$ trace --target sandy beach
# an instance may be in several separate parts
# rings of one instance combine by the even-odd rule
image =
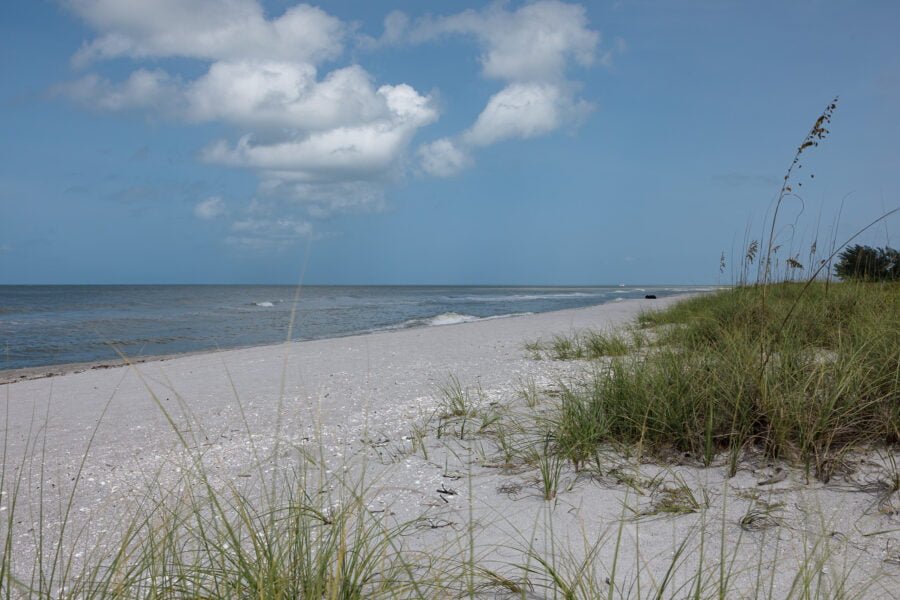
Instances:
[[[472,550],[487,567],[512,577],[536,556],[571,565],[591,564],[584,572],[600,581],[616,570],[616,587],[622,597],[638,596],[665,578],[668,566],[676,561],[675,581],[689,582],[706,566],[728,562],[735,582],[771,585],[774,598],[787,596],[800,572],[814,567],[813,577],[844,579],[847,586],[864,586],[867,598],[889,598],[900,583],[900,520],[875,491],[890,458],[881,453],[851,457],[852,474],[824,484],[806,477],[802,471],[746,457],[736,477],[728,478],[722,465],[702,469],[685,458],[663,466],[610,450],[602,467],[588,476],[560,464],[558,494],[550,501],[543,497],[538,469],[504,463],[492,427],[457,435],[441,434],[442,390],[457,381],[479,410],[502,409],[504,415],[552,414],[554,392],[591,364],[537,359],[524,348],[527,343],[588,328],[609,330],[630,324],[640,312],[668,306],[679,298],[616,302],[588,308],[441,326],[200,354],[0,384],[5,414],[5,487],[1,511],[9,511],[13,484],[20,482],[14,539],[21,564],[32,564],[35,530],[57,531],[74,483],[65,551],[87,556],[114,545],[120,521],[148,491],[177,489],[181,475],[199,457],[214,483],[251,491],[274,472],[290,473],[301,456],[317,455],[323,477],[334,476],[342,482],[363,478],[366,506],[392,523],[414,524],[403,540],[404,547],[450,558]],[[659,503],[679,490],[691,492],[691,509],[668,514]],[[543,400],[526,407],[521,390],[531,387]],[[756,507],[770,507],[756,525],[744,520]],[[527,597],[545,597],[537,587]]]

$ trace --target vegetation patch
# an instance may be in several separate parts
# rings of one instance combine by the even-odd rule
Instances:
[[[593,360],[608,357],[622,356],[637,348],[641,347],[646,342],[645,335],[638,331],[627,333],[608,333],[592,330],[588,330],[571,335],[556,335],[547,343],[533,342],[526,344],[525,348],[533,358],[538,359],[546,357],[553,360]]]
[[[565,391],[555,424],[557,449],[577,465],[588,459],[598,446],[609,443],[634,445],[659,453],[675,449],[709,463],[721,452],[728,452],[733,472],[742,449],[759,448],[769,457],[799,461],[819,478],[827,481],[845,450],[874,444],[896,444],[900,439],[900,287],[893,283],[784,283],[740,287],[690,299],[665,311],[642,314],[641,326],[658,328],[659,338],[653,351],[614,359],[609,369],[599,370]]]

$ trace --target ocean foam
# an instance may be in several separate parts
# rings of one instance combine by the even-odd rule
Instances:
[[[600,297],[606,296],[604,292],[596,293],[574,292],[568,292],[566,293],[526,294],[514,294],[499,296],[485,296],[479,295],[455,297],[449,298],[456,301],[477,302],[510,302],[561,299],[571,298]]]
[[[455,324],[480,320],[479,317],[451,312],[443,313],[425,320],[425,324],[433,326],[439,326]]]
[[[532,315],[536,313],[530,312],[520,312],[480,317],[452,312],[447,312],[431,317],[419,318],[407,320],[397,324],[373,328],[363,331],[370,333],[374,332],[423,327],[452,325],[477,321],[482,321],[500,319],[512,317]]]

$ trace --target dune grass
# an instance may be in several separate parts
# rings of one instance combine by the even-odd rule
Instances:
[[[773,458],[784,458],[801,463],[826,482],[845,451],[873,444],[896,444],[900,439],[900,288],[895,284],[821,283],[804,288],[801,284],[785,283],[740,287],[686,300],[667,310],[641,315],[640,326],[657,332],[653,349],[611,360],[608,367],[565,389],[557,424],[558,448],[576,464],[588,458],[595,447],[605,443],[631,444],[653,452],[672,450],[689,453],[708,464],[721,452],[729,452],[733,466],[742,450],[754,447]]]
[[[526,345],[526,349],[536,358],[546,357],[553,360],[596,359],[613,356],[623,356],[636,347],[640,347],[644,342],[639,332],[632,332],[630,336],[620,332],[611,333],[593,330],[586,330],[570,335],[557,334],[547,343],[534,342]]]

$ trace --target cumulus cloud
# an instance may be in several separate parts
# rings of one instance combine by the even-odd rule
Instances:
[[[411,28],[409,35],[411,41],[420,42],[451,34],[472,35],[482,47],[480,59],[484,76],[511,81],[562,79],[570,58],[583,66],[590,66],[594,62],[596,48],[600,39],[599,33],[590,30],[584,7],[552,0],[543,0],[522,7],[515,11],[506,10],[504,3],[495,3],[480,11],[471,10],[445,17],[424,19]]]
[[[422,146],[418,151],[422,168],[429,174],[441,177],[448,177],[456,174],[471,164],[471,158],[452,139],[444,138]]]
[[[86,43],[72,59],[76,64],[83,66],[97,60],[126,56],[134,58],[165,57],[181,57],[212,60],[233,59],[273,59],[312,63],[336,57],[341,53],[348,29],[340,20],[315,7],[303,4],[290,8],[277,18],[266,19],[262,6],[256,0],[104,0],[66,0],[67,6],[102,34],[98,38]]]
[[[211,220],[217,218],[225,213],[225,207],[224,203],[220,197],[214,196],[195,204],[194,213],[196,217],[205,220]]]
[[[73,60],[81,65],[120,56],[135,58],[187,57],[209,64],[205,72],[189,80],[158,69],[139,68],[122,81],[115,82],[93,73],[57,87],[57,91],[92,109],[109,111],[148,110],[168,118],[192,123],[215,122],[232,125],[241,132],[237,140],[217,140],[200,152],[203,161],[256,170],[269,190],[287,191],[292,198],[302,198],[309,211],[322,215],[345,210],[356,210],[371,202],[373,211],[384,205],[379,187],[401,168],[415,132],[438,118],[435,101],[406,84],[378,85],[364,68],[353,64],[320,73],[320,62],[340,56],[350,27],[319,9],[300,3],[274,18],[267,18],[257,0],[162,0],[151,3],[139,0],[69,0],[67,5],[100,33],[96,39],[85,44]],[[340,188],[341,182],[366,184]],[[343,194],[357,193],[352,199]]]
[[[423,19],[411,25],[394,16],[391,36],[386,21],[383,39],[385,43],[402,35],[396,31],[402,23],[402,31],[408,41],[417,44],[447,35],[463,35],[473,37],[481,48],[480,60],[483,77],[505,81],[507,85],[491,97],[471,127],[453,138],[446,138],[421,147],[418,152],[423,170],[429,173],[444,176],[454,174],[472,162],[469,158],[471,148],[490,145],[507,139],[527,139],[551,133],[567,124],[576,123],[592,110],[591,103],[576,97],[577,85],[567,79],[567,71],[572,62],[585,68],[593,64],[600,39],[599,33],[591,30],[583,7],[552,0],[541,0],[510,12],[504,3],[496,3],[481,11],[467,10],[451,16]]]
[[[384,93],[374,88],[369,74],[359,66],[352,66],[334,70],[318,82],[316,69],[311,64],[268,61],[245,60],[214,63],[207,73],[183,91],[187,117],[198,121],[221,120],[252,127],[288,127],[306,130],[324,130],[336,127],[364,123],[386,116],[388,108]]]
[[[171,117],[197,122],[222,121],[255,130],[271,130],[322,131],[395,119],[408,121],[427,110],[428,116],[417,121],[421,126],[436,118],[436,111],[430,98],[421,95],[408,85],[374,87],[371,76],[362,68],[355,65],[334,70],[318,82],[316,68],[309,64],[274,61],[224,61],[212,64],[206,73],[193,81],[184,82],[160,70],[137,70],[121,83],[115,83],[93,74],[57,87],[58,91],[89,107],[105,110],[154,109]]]
[[[360,35],[358,41],[359,45],[368,50],[372,50],[387,46],[393,46],[401,44],[405,41],[408,33],[410,23],[410,19],[404,12],[394,10],[385,17],[383,24],[384,28],[383,34],[378,38],[374,38],[370,36]]]
[[[140,109],[171,110],[178,96],[179,85],[176,79],[160,69],[151,70],[137,69],[124,81],[117,84],[93,74],[88,75],[76,81],[56,86],[55,91],[66,95],[86,106],[97,109],[113,111],[132,109]]]
[[[465,141],[475,145],[489,145],[501,140],[515,137],[528,138],[547,133],[558,128],[560,120],[559,101],[559,91],[555,86],[536,84],[513,84],[492,96],[472,127],[464,136]]]
[[[482,76],[503,82],[469,128],[421,146],[414,155],[425,174],[448,177],[469,166],[476,149],[510,139],[527,139],[550,133],[579,120],[592,106],[578,96],[578,85],[567,78],[574,66],[588,67],[595,62],[600,35],[591,29],[583,7],[554,0],[540,0],[512,9],[504,2],[447,16],[414,20],[398,10],[385,17],[383,34],[377,39],[355,35],[355,27],[309,4],[297,4],[279,14],[267,15],[259,0],[62,0],[97,33],[72,56],[78,68],[91,68],[101,61],[123,57],[143,62],[176,57],[200,63],[199,75],[159,68],[177,63],[144,64],[116,82],[91,71],[57,88],[57,92],[93,109],[109,111],[141,110],[186,123],[223,123],[235,129],[231,137],[210,142],[199,154],[205,162],[253,170],[260,176],[259,199],[244,216],[232,222],[231,240],[238,245],[263,247],[266,235],[280,243],[312,234],[311,221],[342,212],[376,211],[385,208],[385,186],[404,172],[416,134],[439,117],[435,99],[405,83],[382,84],[358,64],[333,65],[351,40],[371,50],[386,46],[424,43],[447,36],[466,37],[477,43]],[[211,219],[227,215],[223,201],[214,196],[193,207],[197,218]]]
[[[410,85],[381,86],[377,93],[383,97],[386,111],[382,117],[361,125],[336,127],[325,131],[312,132],[298,138],[271,143],[256,143],[251,135],[244,136],[233,146],[221,141],[209,146],[203,153],[204,160],[211,162],[280,172],[283,176],[305,181],[366,179],[376,177],[390,168],[418,128],[433,121],[438,116],[429,98],[419,95]]]

